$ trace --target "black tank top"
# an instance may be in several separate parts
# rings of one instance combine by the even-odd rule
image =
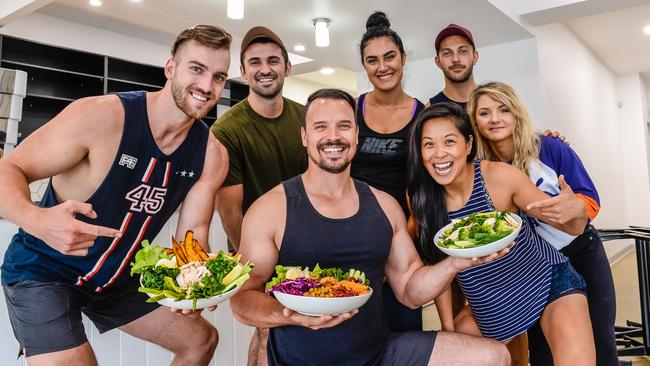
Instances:
[[[454,103],[458,105],[466,112],[466,109],[468,102],[458,102],[453,100],[448,97],[442,91],[437,94],[429,99],[429,104],[432,105],[438,103],[445,102],[449,102]]]
[[[339,267],[345,270],[353,268],[363,271],[369,279],[373,292],[372,296],[354,317],[332,328],[315,331],[305,327],[291,326],[271,328],[268,343],[268,357],[270,365],[374,365],[381,357],[390,332],[383,317],[382,298],[382,284],[384,277],[384,267],[389,256],[393,234],[391,224],[367,184],[354,180],[355,187],[359,197],[359,211],[350,217],[342,219],[327,218],[318,213],[309,201],[301,177],[297,176],[283,183],[287,201],[286,226],[279,254],[278,264],[292,266],[308,266],[312,269],[318,262],[321,267]]]
[[[409,213],[406,198],[406,175],[408,155],[408,142],[410,129],[420,111],[425,107],[421,102],[415,99],[412,117],[408,124],[398,131],[387,134],[378,133],[368,127],[364,117],[366,93],[358,97],[356,114],[359,128],[359,143],[357,151],[351,165],[351,176],[391,195],[398,201],[404,213],[408,217]]]

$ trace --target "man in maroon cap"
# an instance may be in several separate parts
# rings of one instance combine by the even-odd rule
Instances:
[[[436,95],[429,99],[429,104],[441,102],[454,102],[465,109],[470,94],[477,86],[473,74],[473,67],[478,61],[479,55],[475,48],[475,45],[472,34],[469,30],[461,26],[454,24],[450,24],[439,32],[435,40],[435,46],[436,52],[435,63],[442,71],[445,77],[445,88]]]
[[[284,43],[276,34],[266,27],[257,26],[250,29],[243,38],[240,50],[241,73],[249,85],[249,95],[217,119],[210,130],[226,148],[229,156],[229,171],[222,187],[216,194],[216,207],[229,241],[235,249],[239,248],[242,221],[243,216],[254,201],[269,190],[283,181],[302,173],[306,168],[306,153],[301,141],[300,128],[304,112],[304,106],[281,96],[285,77],[289,75],[291,66]],[[266,341],[268,330],[257,329],[249,350],[249,365],[266,365]]]

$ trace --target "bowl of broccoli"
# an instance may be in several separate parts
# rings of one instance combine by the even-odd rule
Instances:
[[[496,211],[487,213],[473,213],[466,217],[454,220],[439,230],[434,237],[434,242],[439,249],[450,256],[469,258],[486,256],[499,251],[507,246],[515,240],[521,227],[522,219],[518,215],[503,211]]]

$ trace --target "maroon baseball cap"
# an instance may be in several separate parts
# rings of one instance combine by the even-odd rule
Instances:
[[[435,45],[436,53],[438,53],[441,42],[445,39],[451,36],[455,35],[463,37],[467,39],[474,49],[476,48],[475,45],[472,34],[469,30],[459,25],[452,23],[439,32],[435,40]]]

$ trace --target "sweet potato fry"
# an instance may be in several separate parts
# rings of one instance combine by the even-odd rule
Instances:
[[[177,263],[179,267],[187,263],[188,263],[187,257],[186,256],[181,245],[180,246],[172,236],[172,245],[176,256],[177,262]]]
[[[201,261],[207,261],[208,257],[207,253],[204,250],[195,238],[193,241],[193,245],[198,256],[200,257]]]
[[[183,248],[184,248],[187,259],[190,262],[196,262],[200,261],[200,259],[193,249],[191,243],[192,242],[184,242]]]
[[[193,232],[192,230],[188,230],[186,233],[184,241],[185,245],[191,245],[191,244],[193,240]]]

